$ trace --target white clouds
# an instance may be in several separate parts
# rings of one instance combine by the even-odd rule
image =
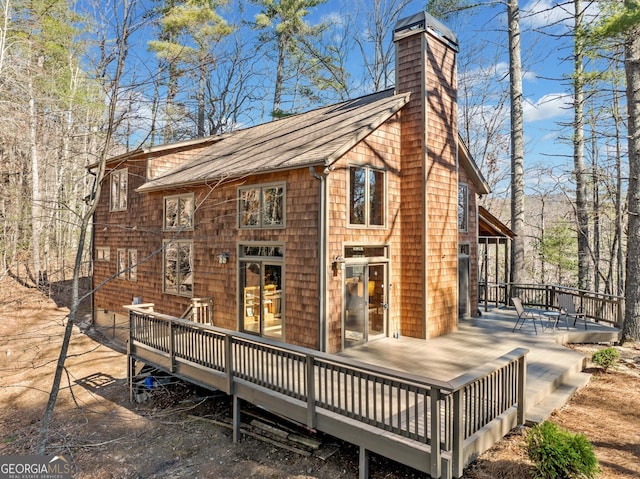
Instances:
[[[567,113],[571,111],[573,102],[572,96],[564,93],[551,93],[543,96],[536,102],[525,101],[523,106],[525,121],[528,122],[547,120],[567,115]]]
[[[556,2],[552,0],[532,0],[521,8],[521,20],[523,25],[535,29],[549,27],[558,27],[562,30],[567,31],[573,27],[574,21],[574,4],[565,2]],[[584,12],[584,22],[590,23],[598,18],[600,11],[597,2],[591,2],[583,6]]]

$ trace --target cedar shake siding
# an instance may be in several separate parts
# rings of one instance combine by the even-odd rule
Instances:
[[[402,334],[422,338],[435,337],[455,330],[457,326],[458,287],[457,278],[457,115],[456,50],[446,40],[435,34],[424,14],[419,14],[404,25],[400,21],[395,33],[396,51],[396,87],[398,92],[411,91],[411,101],[402,109],[402,187],[402,230],[403,234],[402,261]],[[420,25],[415,28],[402,29],[408,25]]]
[[[192,187],[145,194],[130,191],[131,207],[135,203],[135,216],[126,211],[108,214],[108,202],[102,201],[97,216],[107,212],[109,224],[96,224],[95,247],[110,247],[112,259],[108,262],[96,262],[94,281],[116,274],[116,249],[121,248],[137,248],[139,262],[136,281],[116,278],[102,286],[94,295],[94,303],[97,308],[125,315],[124,304],[130,304],[135,296],[141,297],[143,303],[154,303],[156,311],[180,317],[191,303],[191,298],[163,292],[163,242],[167,240],[188,240],[193,242],[193,297],[213,297],[213,321],[216,326],[235,330],[239,328],[239,299],[237,277],[238,246],[242,244],[279,244],[284,246],[285,333],[284,340],[289,343],[311,348],[318,348],[318,207],[319,203],[317,182],[307,170],[298,169],[280,173],[256,176],[240,181],[227,182],[213,187]],[[237,190],[239,186],[274,182],[286,184],[286,228],[239,229],[238,222]],[[164,196],[193,193],[196,206],[193,229],[179,232],[162,230]],[[217,254],[229,252],[229,261],[225,264],[218,263]],[[133,163],[126,162],[118,167],[128,167],[131,176]]]
[[[389,246],[389,282],[393,285],[388,292],[389,313],[387,334],[391,335],[398,330],[401,319],[400,297],[401,285],[401,255],[402,243],[401,239],[400,148],[400,122],[397,114],[364,139],[332,166],[327,180],[329,185],[329,259],[343,256],[345,246],[356,245]],[[349,225],[349,166],[368,166],[385,171],[386,188],[385,221],[384,226],[378,227]],[[341,271],[332,271],[329,276],[328,285],[329,302],[328,321],[328,352],[339,352],[342,348],[342,332],[344,305],[344,279]]]

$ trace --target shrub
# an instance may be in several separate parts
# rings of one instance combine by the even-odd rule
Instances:
[[[611,347],[607,347],[596,352],[592,355],[591,361],[595,364],[603,368],[605,372],[611,367],[619,360],[620,356],[618,352],[615,348]]]
[[[527,452],[534,465],[533,477],[537,479],[593,479],[599,474],[598,462],[593,451],[593,447],[583,434],[573,434],[548,421],[531,428],[527,436]]]

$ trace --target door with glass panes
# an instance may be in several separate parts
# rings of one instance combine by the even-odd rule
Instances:
[[[378,264],[349,264],[345,266],[345,272],[344,293],[345,297],[344,308],[344,340],[345,348],[385,335],[388,314],[387,293],[387,263]]]
[[[283,296],[282,288],[283,282],[283,274],[282,251],[279,247],[263,247],[247,246],[240,249],[240,302],[241,306],[240,315],[240,329],[245,332],[276,339],[284,339]]]

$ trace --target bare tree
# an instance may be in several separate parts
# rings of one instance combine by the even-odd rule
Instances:
[[[103,142],[96,169],[92,172],[95,179],[91,192],[87,198],[88,208],[81,214],[74,267],[73,271],[71,304],[49,397],[42,419],[38,443],[38,454],[45,454],[49,429],[59,390],[71,336],[80,303],[84,298],[79,296],[79,284],[83,255],[94,212],[101,195],[101,186],[105,171],[106,160],[110,154],[112,139],[121,118],[118,114],[118,99],[121,91],[130,37],[144,19],[140,12],[141,6],[139,0],[121,0],[111,12],[113,21],[109,32],[103,32],[105,36],[112,34],[116,37],[109,50],[103,49],[101,61],[97,71],[102,73],[102,78],[105,89],[105,96],[109,99],[107,111]]]

